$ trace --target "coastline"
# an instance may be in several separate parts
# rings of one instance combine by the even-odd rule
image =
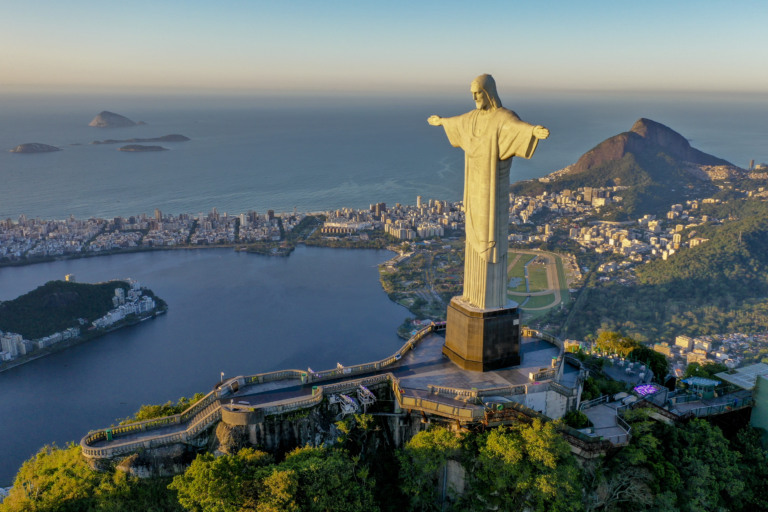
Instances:
[[[158,251],[222,249],[230,248],[237,252],[243,252],[272,257],[289,257],[295,247],[283,247],[274,252],[267,249],[263,250],[259,247],[251,247],[255,244],[229,243],[225,244],[182,245],[153,247],[138,247],[96,252],[79,252],[66,255],[48,256],[36,258],[11,261],[0,261],[0,268],[26,266],[35,264],[79,259],[132,253]],[[312,242],[307,243],[306,239],[295,243],[315,247],[320,247],[350,249],[392,250],[383,247],[368,245],[364,241],[359,244],[339,245]],[[279,247],[281,242],[275,242],[275,247]]]
[[[222,249],[229,248],[237,252],[245,252],[270,257],[289,257],[298,243],[310,247],[322,247],[330,249],[347,249],[392,250],[392,248],[371,246],[366,242],[342,246],[319,243],[307,243],[303,240],[289,247],[281,247],[276,252],[255,250],[241,244],[193,245],[153,247],[140,247],[106,251],[102,251],[95,253],[76,253],[68,255],[36,258],[27,260],[0,263],[0,268],[11,267],[19,267],[43,263],[131,253],[161,251],[208,249]],[[80,344],[97,339],[111,332],[138,324],[147,320],[153,319],[167,312],[168,306],[164,304],[148,315],[135,318],[129,321],[95,332],[91,331],[72,339],[66,340],[36,351],[28,356],[21,356],[11,361],[0,363],[0,373],[4,372]],[[421,316],[418,311],[411,308],[394,299],[392,294],[387,292],[379,273],[379,283],[391,302],[405,307],[411,315]],[[395,330],[398,337],[405,339],[410,338],[403,328],[412,319],[408,318]]]
[[[97,331],[92,331],[68,340],[65,340],[45,348],[36,350],[31,354],[27,356],[21,356],[11,361],[0,364],[0,373],[13,369],[33,361],[81,344],[86,342],[95,340],[104,336],[114,331],[133,326],[145,321],[166,313],[168,308],[166,304],[166,306],[156,308],[151,314],[137,317],[127,321],[122,321],[106,329],[100,329]]]
[[[0,268],[11,267],[19,267],[41,263],[71,260],[131,253],[159,251],[187,250],[202,249],[214,249],[231,248],[235,250],[241,250],[242,244],[222,244],[218,245],[194,245],[151,247],[137,247],[105,251],[93,252],[79,252],[66,255],[48,256],[36,258],[12,261],[0,261]]]

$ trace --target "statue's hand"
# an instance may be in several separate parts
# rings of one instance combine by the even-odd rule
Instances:
[[[550,133],[549,130],[542,126],[535,126],[533,129],[533,136],[537,138],[538,139],[546,139],[548,138]]]
[[[433,126],[442,126],[442,118],[436,115],[433,115],[428,118],[428,123]]]

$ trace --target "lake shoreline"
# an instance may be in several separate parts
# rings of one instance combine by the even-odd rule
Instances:
[[[122,322],[107,329],[100,330],[97,332],[88,332],[84,335],[78,336],[35,351],[35,352],[27,356],[21,356],[11,361],[0,364],[0,374],[2,373],[75,346],[104,337],[108,334],[125,328],[130,327],[164,314],[167,312],[167,306],[146,316],[138,317],[130,321]]]

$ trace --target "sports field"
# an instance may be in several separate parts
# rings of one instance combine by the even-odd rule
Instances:
[[[508,290],[508,297],[522,305],[521,308],[527,316],[537,316],[544,314],[552,308],[560,305],[563,300],[569,298],[562,260],[558,255],[554,253],[531,250],[511,250],[508,254],[508,276],[510,283]]]

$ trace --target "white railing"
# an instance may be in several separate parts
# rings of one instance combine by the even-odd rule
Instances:
[[[603,403],[607,403],[610,399],[610,395],[603,395],[599,397],[585,402],[581,402],[579,406],[579,410],[583,411],[592,407]]]

